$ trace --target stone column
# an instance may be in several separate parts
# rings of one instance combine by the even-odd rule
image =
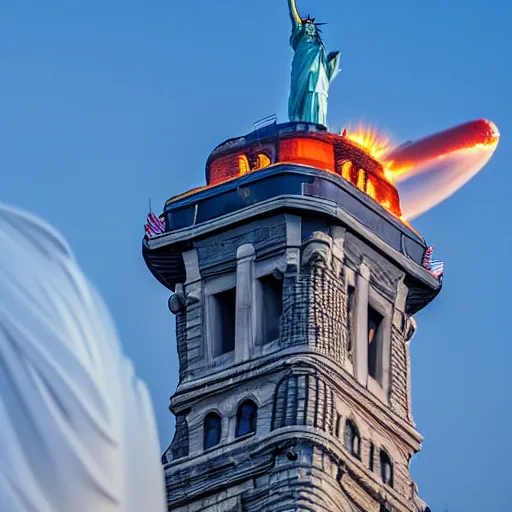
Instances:
[[[235,362],[239,363],[250,359],[252,355],[254,343],[253,322],[253,296],[255,250],[252,244],[245,244],[237,248],[237,272],[236,295],[235,336]]]
[[[411,423],[413,423],[410,404],[410,366],[408,346],[408,337],[410,322],[405,312],[408,289],[401,279],[397,284],[397,291],[395,303],[395,312],[393,320],[392,333],[391,362],[391,383],[390,402],[393,409],[401,416],[405,418]]]
[[[300,252],[302,243],[301,236],[302,219],[297,216],[287,214],[285,215],[286,223],[286,250],[284,258],[284,265],[282,269],[283,274],[287,273],[296,275],[300,267]]]
[[[363,261],[360,266],[356,279],[356,302],[355,328],[354,365],[354,373],[356,378],[360,384],[366,387],[368,378],[368,314],[370,269]]]
[[[203,293],[203,282],[199,266],[197,249],[192,249],[183,253],[183,257],[186,273],[186,280],[183,287],[176,285],[176,292],[169,302],[171,310],[180,310],[177,315],[176,334],[180,367],[180,379],[184,380],[188,378],[188,368],[199,362],[205,357],[206,351],[205,342],[202,331],[204,308],[202,301]]]
[[[331,229],[333,241],[332,250],[333,258],[332,263],[333,271],[336,277],[340,277],[342,273],[343,269],[344,257],[344,240],[346,229],[340,226],[332,226]]]

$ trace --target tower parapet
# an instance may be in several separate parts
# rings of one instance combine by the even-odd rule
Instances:
[[[168,304],[176,319],[180,380],[170,406],[177,419],[175,438],[163,456],[170,510],[235,511],[285,510],[366,511],[425,511],[409,472],[409,460],[420,448],[422,438],[414,427],[410,399],[409,341],[415,329],[414,315],[439,293],[442,283],[422,265],[427,246],[423,238],[401,219],[399,200],[393,185],[387,182],[380,164],[343,136],[328,133],[323,127],[304,122],[270,126],[220,145],[207,160],[207,187],[168,200],[164,210],[165,232],[143,241],[143,255],[153,275],[173,293]]]

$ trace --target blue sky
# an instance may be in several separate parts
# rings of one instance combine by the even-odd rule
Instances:
[[[54,224],[67,237],[83,269],[105,296],[114,316],[126,351],[149,386],[154,401],[162,446],[171,441],[173,420],[166,407],[178,381],[173,319],[166,306],[168,294],[147,272],[139,249],[150,196],[156,210],[168,197],[203,184],[205,159],[218,142],[251,131],[253,122],[274,112],[285,121],[290,66],[289,25],[285,0],[234,1],[83,1],[3,2],[0,41],[0,166],[2,173],[1,201],[28,209]],[[503,0],[356,2],[299,0],[300,11],[330,23],[323,29],[328,50],[342,50],[342,71],[331,88],[329,121],[336,128],[365,119],[390,133],[398,141],[410,140],[465,121],[485,117],[497,123],[502,140],[489,166],[454,196],[413,223],[445,262],[445,287],[439,299],[416,317],[420,328],[412,343],[412,392],[415,421],[425,439],[423,451],[413,460],[412,471],[422,494],[434,511],[512,511],[512,495],[507,488],[512,450],[509,439],[512,405],[509,381],[512,346],[508,329],[510,276],[507,268],[512,245],[508,227],[510,222],[512,91],[510,16],[512,8]]]

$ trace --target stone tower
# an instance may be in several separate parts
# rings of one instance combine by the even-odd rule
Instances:
[[[222,143],[211,155],[206,167],[207,186],[168,200],[164,210],[165,233],[143,239],[143,255],[152,274],[173,292],[168,304],[176,319],[176,336],[180,370],[178,386],[169,406],[176,417],[176,433],[163,458],[170,511],[230,511],[423,512],[429,509],[418,495],[409,470],[409,459],[420,449],[421,439],[411,416],[409,342],[416,326],[412,315],[429,303],[441,289],[441,283],[424,263],[427,246],[422,237],[401,220],[398,193],[386,179],[379,163],[345,137],[329,133],[320,126],[302,123],[265,126],[248,135]]]

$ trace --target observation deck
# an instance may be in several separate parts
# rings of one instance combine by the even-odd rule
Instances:
[[[346,136],[330,133],[322,126],[305,123],[269,124],[244,136],[227,140],[214,149],[206,163],[206,185],[167,200],[162,217],[165,224],[165,232],[152,238],[145,237],[143,243],[143,256],[151,272],[165,286],[174,291],[175,284],[185,280],[185,268],[182,253],[193,247],[194,241],[220,230],[264,216],[284,212],[316,218],[321,222],[343,225],[349,230],[363,237],[379,252],[395,261],[416,283],[411,289],[418,288],[418,299],[411,298],[410,313],[422,308],[439,293],[442,284],[421,265],[428,245],[422,237],[401,219],[400,203],[397,190],[386,178],[381,164]]]

